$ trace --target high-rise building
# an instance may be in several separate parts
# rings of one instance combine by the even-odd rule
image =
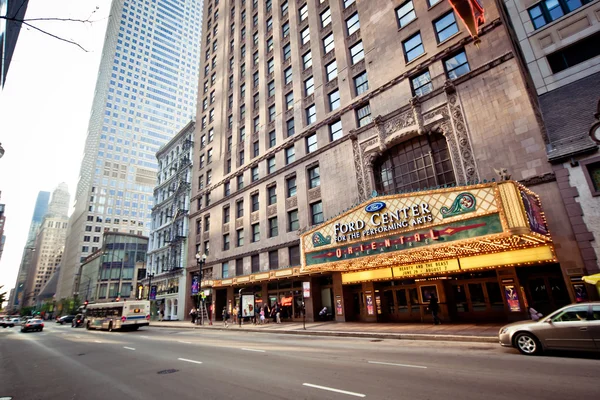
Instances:
[[[51,200],[46,213],[43,217],[42,223],[35,238],[33,247],[31,260],[27,268],[27,274],[24,287],[23,306],[32,306],[36,304],[37,300],[37,296],[44,285],[56,271],[62,259],[68,225],[68,209],[70,197],[66,183],[62,183],[53,191]]]
[[[102,231],[119,232],[145,236],[149,235],[151,210],[154,204],[152,193],[156,180],[157,166],[155,155],[159,148],[167,142],[195,115],[202,7],[202,0],[113,0],[99,70],[75,200],[74,210],[70,220],[67,242],[57,290],[57,299],[72,297],[77,273],[81,261],[101,247]],[[96,240],[88,243],[83,240],[87,235]]]
[[[307,319],[321,317],[345,321],[428,321],[427,304],[434,295],[439,299],[444,320],[505,320],[525,317],[528,304],[545,313],[580,298],[577,287],[563,276],[581,279],[583,263],[571,226],[565,223],[567,212],[546,155],[547,140],[500,5],[493,2],[461,1],[473,15],[458,15],[450,2],[438,0],[270,0],[260,1],[206,0],[202,41],[213,45],[203,50],[194,153],[197,160],[212,151],[214,161],[194,168],[188,249],[188,283],[203,265],[202,288],[212,288],[212,303],[216,312],[242,304],[244,317],[256,307],[278,307],[284,319],[301,320],[305,305]],[[196,245],[211,249],[205,264],[195,263]],[[214,144],[200,148],[200,137],[214,131]],[[188,291],[186,310],[197,300]]]
[[[600,134],[600,18],[600,0],[571,1],[567,0],[539,1],[503,0],[508,15],[514,28],[515,41],[520,48],[523,63],[531,81],[531,86],[537,97],[548,135],[547,156],[561,188],[561,197],[567,206],[569,224],[575,232],[578,246],[584,258],[584,268],[579,271],[571,270],[574,275],[589,275],[599,273],[600,241],[595,239],[600,237],[600,156],[599,152]]]
[[[41,225],[44,217],[48,209],[48,205],[50,198],[50,192],[40,191],[37,197],[26,243],[23,252],[15,286],[15,294],[10,305],[16,309],[20,308],[22,306],[21,302],[24,293],[25,283],[27,279],[28,269],[32,259],[36,236]]]

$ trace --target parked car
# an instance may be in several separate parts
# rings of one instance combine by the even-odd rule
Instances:
[[[77,314],[73,320],[71,326],[75,328],[84,326],[84,322],[85,318],[83,314]]]
[[[589,302],[569,305],[564,307],[537,321],[520,321],[502,327],[499,332],[499,344],[506,347],[516,347],[522,354],[529,355],[538,354],[546,350],[570,350],[600,352],[600,302]]]
[[[12,318],[8,317],[0,319],[0,325],[2,328],[13,327],[15,326],[15,323],[14,323]]]
[[[21,332],[36,331],[42,331],[44,327],[43,320],[39,319],[31,319],[25,322],[25,324],[21,326]]]
[[[75,317],[74,315],[66,315],[59,318],[58,318],[56,322],[61,324],[62,325],[66,323],[72,323]]]

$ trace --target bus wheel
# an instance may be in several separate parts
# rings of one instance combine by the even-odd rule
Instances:
[[[86,330],[90,330],[91,328],[89,320],[86,325]]]
[[[113,332],[113,324],[114,323],[110,322],[108,327],[108,331],[111,332]]]

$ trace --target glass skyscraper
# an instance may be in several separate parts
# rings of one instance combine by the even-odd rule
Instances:
[[[108,231],[148,236],[150,228],[150,221],[157,170],[156,152],[195,116],[201,39],[202,0],[113,0],[99,70],[76,194],[75,208],[70,220],[65,252],[61,266],[56,298],[60,299],[72,296],[81,262],[89,255],[101,248],[102,233]]]

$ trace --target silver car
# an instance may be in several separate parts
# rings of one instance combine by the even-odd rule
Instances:
[[[539,354],[545,350],[571,350],[595,352],[600,352],[600,301],[568,305],[537,321],[519,321],[502,327],[499,332],[499,343],[506,347],[516,347],[522,354],[529,355]]]

